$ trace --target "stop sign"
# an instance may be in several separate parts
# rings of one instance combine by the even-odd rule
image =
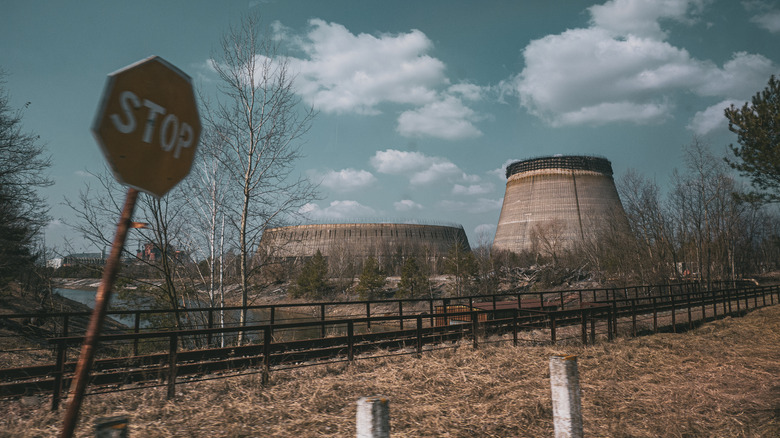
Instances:
[[[153,56],[126,67],[109,75],[92,130],[116,178],[119,182],[158,197],[163,196],[189,173],[200,135],[201,127],[197,106],[190,77],[160,57]]]

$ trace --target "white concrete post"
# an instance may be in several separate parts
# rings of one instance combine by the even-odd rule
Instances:
[[[387,398],[380,396],[361,397],[357,403],[357,412],[356,417],[357,431],[356,438],[389,438],[390,434],[389,413],[389,403]]]
[[[559,438],[583,438],[583,433],[580,386],[577,365],[577,356],[569,355],[570,356],[560,355],[550,357],[550,378],[552,397],[554,424],[554,437]]]

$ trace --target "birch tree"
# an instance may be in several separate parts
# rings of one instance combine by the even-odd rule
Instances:
[[[294,75],[290,72],[288,60],[279,55],[279,43],[269,35],[260,33],[261,23],[256,15],[244,18],[238,27],[232,27],[222,38],[220,49],[212,58],[211,64],[219,79],[217,96],[214,104],[206,107],[206,124],[219,138],[225,149],[222,160],[232,189],[236,191],[236,203],[231,208],[230,217],[237,232],[237,246],[240,258],[239,269],[242,311],[240,318],[241,325],[245,324],[250,287],[249,281],[253,268],[252,259],[263,230],[289,215],[314,198],[316,188],[304,178],[293,175],[295,163],[301,156],[300,147],[315,114],[312,109],[301,108],[293,87]]]

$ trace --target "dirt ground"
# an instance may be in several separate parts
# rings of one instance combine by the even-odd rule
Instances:
[[[380,395],[389,398],[393,437],[532,437],[553,435],[548,365],[550,356],[557,353],[577,354],[582,388],[583,416],[586,437],[780,437],[780,305],[750,312],[745,317],[712,321],[684,334],[667,333],[635,338],[622,337],[613,342],[590,345],[545,346],[513,348],[510,343],[487,345],[475,350],[467,343],[426,353],[419,360],[411,356],[391,357],[273,372],[269,387],[261,387],[258,375],[178,385],[176,400],[165,401],[165,387],[88,396],[83,407],[77,436],[94,436],[93,425],[98,417],[128,415],[131,437],[287,437],[354,436],[356,402],[361,396]],[[47,398],[30,398],[0,403],[0,437],[55,437],[64,412],[50,413]]]

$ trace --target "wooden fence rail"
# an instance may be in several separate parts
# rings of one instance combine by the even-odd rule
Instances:
[[[657,332],[663,326],[675,331],[709,319],[742,313],[750,309],[775,304],[775,298],[780,302],[780,285],[706,291],[686,287],[658,289],[658,295],[646,296],[642,294],[592,295],[597,300],[549,306],[544,304],[535,308],[501,309],[496,295],[479,307],[475,297],[444,301],[439,313],[411,314],[399,307],[399,313],[391,315],[370,315],[370,305],[366,305],[369,316],[334,319],[321,318],[311,321],[158,331],[133,331],[129,333],[104,335],[100,339],[104,357],[96,359],[89,384],[94,391],[102,392],[129,385],[140,387],[165,386],[169,397],[174,396],[176,384],[218,374],[226,376],[251,372],[261,373],[263,382],[268,382],[271,370],[329,361],[353,361],[378,350],[393,351],[397,354],[422,354],[425,349],[440,348],[448,343],[468,338],[476,349],[496,335],[510,335],[514,346],[519,344],[519,333],[549,331],[549,342],[560,342],[563,329],[573,341],[594,343],[599,335],[609,340],[618,334],[618,325],[627,334],[636,335],[643,331]],[[68,352],[83,342],[83,336],[61,336],[49,340],[53,351],[53,363],[36,366],[0,369],[0,399],[38,393],[52,393],[52,408],[57,409],[75,370],[75,362],[68,360]],[[253,341],[246,345],[214,346],[214,337],[243,333]],[[307,339],[286,339],[275,335],[291,330],[309,330],[317,335]],[[467,311],[448,311],[453,304],[469,301]],[[148,354],[138,354],[139,344],[152,345]],[[641,329],[640,322],[651,319],[652,329]],[[525,340],[539,343],[538,335]],[[682,312],[685,321],[676,320]],[[129,347],[132,354],[122,355]]]

